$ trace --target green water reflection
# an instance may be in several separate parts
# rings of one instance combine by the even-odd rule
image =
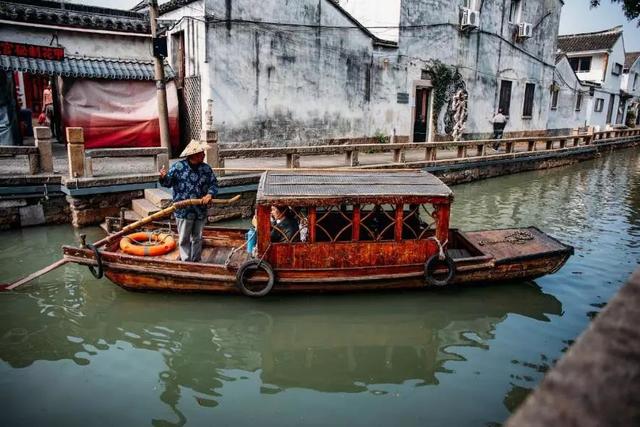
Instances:
[[[85,268],[69,265],[13,293],[0,293],[0,399],[4,402],[3,425],[184,425],[257,423],[269,425],[426,425],[484,425],[503,422],[586,325],[590,317],[611,297],[640,260],[640,164],[637,151],[627,150],[598,160],[556,170],[522,174],[455,187],[454,225],[467,229],[520,226],[534,224],[575,246],[577,253],[560,272],[537,281],[496,286],[466,287],[423,292],[341,295],[276,296],[256,301],[240,297],[130,293],[104,280],[95,280]],[[58,259],[60,244],[73,241],[77,232],[65,226],[29,229],[0,233],[0,278],[8,281]],[[97,238],[101,231],[90,228],[91,238]]]

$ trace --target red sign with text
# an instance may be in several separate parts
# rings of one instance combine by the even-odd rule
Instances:
[[[0,41],[0,54],[10,56],[27,57],[41,59],[62,61],[64,58],[64,48],[45,46],[32,45],[28,44]]]

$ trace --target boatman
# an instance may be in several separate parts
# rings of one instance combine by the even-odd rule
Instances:
[[[210,166],[204,162],[206,145],[198,140],[192,140],[180,155],[185,158],[173,164],[167,173],[164,165],[160,171],[160,185],[173,189],[173,202],[191,199],[202,199],[203,204],[175,210],[175,214],[179,236],[179,253],[182,261],[199,262],[201,258],[202,242],[202,235],[207,215],[207,206],[218,192],[217,180]]]

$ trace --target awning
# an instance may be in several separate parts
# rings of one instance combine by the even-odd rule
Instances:
[[[125,59],[97,57],[75,56],[69,55],[65,57],[63,61],[58,61],[12,56],[0,55],[0,68],[6,71],[20,71],[48,75],[58,75],[66,77],[120,80],[154,80],[154,62],[150,60]],[[175,74],[170,66],[165,63],[165,79],[173,79]]]

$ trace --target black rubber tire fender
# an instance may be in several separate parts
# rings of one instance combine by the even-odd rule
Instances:
[[[447,255],[444,260],[440,260],[438,254],[432,256],[426,261],[424,271],[424,276],[425,280],[428,285],[439,286],[444,286],[448,284],[455,277],[456,271],[455,263],[451,257]],[[440,265],[446,266],[448,270],[447,276],[443,279],[436,279],[433,275],[436,269]]]
[[[236,283],[241,292],[245,295],[251,297],[262,297],[267,295],[273,287],[275,282],[275,275],[272,267],[267,261],[256,259],[251,259],[244,262],[238,269],[236,276]],[[267,285],[259,291],[255,292],[247,287],[245,281],[245,276],[248,271],[254,271],[260,269],[265,271],[268,277]]]
[[[97,263],[97,270],[95,269],[93,265],[89,265],[88,267],[93,276],[97,279],[99,279],[103,277],[103,266],[101,256],[99,251],[96,247],[91,244],[87,244],[87,248],[93,250]]]

